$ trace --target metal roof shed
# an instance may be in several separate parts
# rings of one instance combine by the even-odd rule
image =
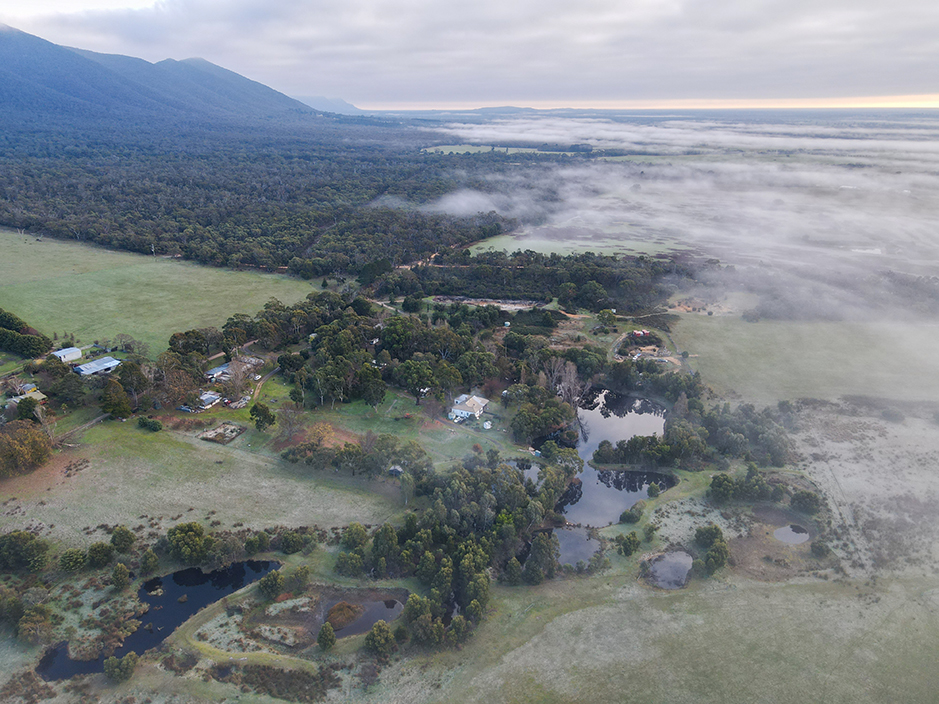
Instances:
[[[86,376],[104,373],[109,373],[122,363],[120,361],[109,356],[75,367],[75,371],[82,376]]]

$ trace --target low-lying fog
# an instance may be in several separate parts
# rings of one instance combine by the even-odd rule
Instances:
[[[911,331],[939,318],[939,116],[929,113],[751,112],[729,114],[561,116],[551,113],[477,123],[451,123],[442,130],[452,143],[501,146],[582,145],[616,152],[622,156],[585,159],[574,156],[565,164],[522,167],[511,176],[494,177],[491,192],[465,191],[448,196],[435,207],[457,214],[492,209],[518,218],[524,225],[514,238],[499,238],[496,248],[569,249],[572,243],[582,250],[637,252],[687,248],[735,267],[705,278],[712,301],[717,290],[741,290],[759,294],[755,307],[762,319],[905,323]],[[909,348],[921,348],[921,334],[909,340]],[[902,354],[904,340],[896,340],[898,353]]]
[[[520,247],[543,238],[566,240],[565,230],[574,230],[581,243],[585,230],[594,234],[599,249],[621,239],[623,252],[636,242],[667,239],[674,243],[691,244],[725,262],[759,267],[759,281],[778,279],[786,287],[792,274],[800,279],[799,291],[788,291],[812,309],[791,312],[838,318],[869,314],[869,307],[882,308],[888,295],[918,309],[938,310],[935,285],[885,279],[887,270],[917,276],[939,274],[939,120],[912,116],[853,118],[846,116],[807,119],[791,116],[777,123],[758,115],[760,121],[677,118],[647,118],[641,122],[591,118],[529,117],[479,124],[451,124],[444,129],[458,142],[491,145],[589,144],[593,147],[631,152],[628,157],[571,161],[570,165],[527,169],[494,185],[494,194],[466,190],[439,201],[438,209],[461,213],[493,208],[528,223],[517,242]],[[912,287],[920,295],[909,297],[907,289]]]

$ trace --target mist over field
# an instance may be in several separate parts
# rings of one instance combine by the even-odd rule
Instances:
[[[760,294],[762,317],[837,320],[939,314],[939,309],[939,251],[939,120],[914,114],[841,115],[834,113],[816,116],[756,113],[719,119],[689,115],[657,117],[525,117],[478,124],[450,124],[443,129],[457,143],[500,146],[587,145],[616,155],[587,160],[572,158],[569,165],[531,167],[520,176],[493,178],[493,194],[467,190],[443,198],[436,207],[459,214],[493,208],[527,224],[508,249],[548,240],[606,251],[628,251],[652,242],[661,248],[688,247],[737,267],[727,283]]]

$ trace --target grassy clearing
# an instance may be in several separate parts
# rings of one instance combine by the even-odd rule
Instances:
[[[742,581],[708,581],[676,594],[645,589],[626,579],[603,576],[589,580],[570,580],[535,589],[498,590],[498,613],[487,621],[478,637],[450,664],[457,669],[453,681],[434,701],[449,701],[458,691],[463,702],[618,702],[626,700],[640,702],[835,702],[928,701],[937,683],[926,660],[939,642],[936,614],[917,599],[927,583],[895,581],[878,587],[876,602],[849,585],[828,583],[771,585]]]
[[[197,431],[152,433],[138,429],[135,424],[107,421],[83,433],[80,447],[59,453],[53,462],[30,475],[0,482],[0,502],[16,497],[0,517],[0,529],[22,527],[24,515],[63,545],[86,545],[103,535],[84,536],[83,528],[104,523],[138,526],[142,514],[156,519],[160,533],[185,520],[220,521],[219,529],[241,522],[256,529],[278,524],[297,526],[316,524],[325,527],[357,521],[374,524],[400,520],[403,505],[397,485],[383,478],[373,481],[310,471],[305,465],[292,465],[249,449],[253,430],[226,447],[196,439]],[[72,477],[65,477],[65,465],[84,458],[90,464]]]
[[[542,227],[530,230],[524,229],[512,233],[487,239],[472,246],[470,251],[477,253],[492,250],[505,250],[509,252],[529,250],[544,254],[556,253],[563,256],[590,251],[601,254],[653,255],[690,249],[688,245],[663,236],[645,234],[634,230],[624,223],[620,229],[607,231],[589,229],[583,225],[573,223],[568,226]]]
[[[936,397],[939,392],[939,362],[932,351],[939,329],[936,324],[890,323],[869,323],[774,321],[745,322],[736,315],[705,316],[684,313],[671,334],[679,348],[691,352],[690,365],[701,373],[705,381],[720,392],[734,394],[747,400],[767,404],[783,399],[806,397],[833,399],[848,394],[880,396],[905,400],[922,400]]]
[[[148,344],[153,356],[165,349],[169,336],[175,331],[220,325],[232,314],[238,312],[255,313],[273,296],[287,303],[294,303],[313,290],[309,283],[284,276],[210,268],[192,263],[118,252],[72,242],[23,236],[8,230],[0,230],[0,248],[5,254],[0,260],[0,307],[10,310],[47,335],[73,333],[86,345],[97,339],[111,339],[119,333],[126,333]]]
[[[355,434],[363,435],[370,430],[377,434],[392,434],[403,440],[416,440],[428,453],[436,464],[444,464],[458,460],[472,453],[473,444],[479,444],[484,452],[490,449],[499,450],[504,457],[516,456],[525,451],[513,443],[510,431],[502,432],[503,428],[508,428],[509,413],[500,407],[498,401],[492,400],[483,419],[493,421],[493,428],[487,431],[482,429],[482,420],[457,425],[444,419],[430,420],[415,403],[412,396],[390,389],[384,401],[376,410],[362,401],[339,405],[332,409],[327,406],[319,409],[311,415],[311,422],[324,421]]]

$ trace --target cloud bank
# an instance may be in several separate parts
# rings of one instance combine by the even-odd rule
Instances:
[[[499,175],[492,185],[497,196],[462,191],[436,204],[440,209],[463,213],[483,204],[529,223],[511,246],[522,249],[548,239],[562,247],[574,238],[582,245],[631,250],[648,243],[688,246],[737,266],[731,284],[761,294],[763,314],[770,316],[839,319],[939,315],[939,119],[919,116],[879,115],[850,119],[842,115],[757,122],[690,118],[642,120],[527,118],[480,124],[453,124],[444,129],[454,140],[482,144],[584,143],[639,152],[625,160],[570,160],[570,164],[534,167],[508,178]]]
[[[82,10],[82,0],[68,3],[69,10],[56,13],[48,0],[32,10],[0,11],[0,20],[58,43],[155,60],[200,56],[293,95],[325,94],[367,104],[447,103],[484,104],[727,98],[757,99],[932,94],[939,83],[939,62],[935,62],[935,38],[939,33],[939,6],[927,0],[797,0],[785,3],[754,0],[587,0],[583,2],[479,0],[473,3],[441,3],[430,0],[318,0],[303,3],[271,0],[160,0],[148,8]],[[112,3],[88,0],[90,8],[112,7]]]

